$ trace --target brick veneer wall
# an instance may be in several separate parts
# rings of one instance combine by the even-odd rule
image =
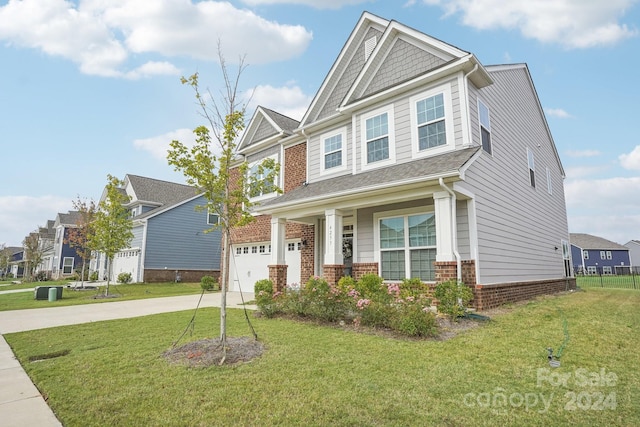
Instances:
[[[287,273],[288,265],[268,265],[269,273],[269,279],[273,284],[274,292],[280,292],[284,290],[287,284]]]
[[[344,276],[344,272],[345,266],[343,265],[338,265],[333,264],[329,265],[323,265],[323,277],[327,282],[328,284],[332,285],[336,285],[340,279],[340,278]]]
[[[353,263],[352,268],[352,273],[353,277],[356,281],[361,279],[362,276],[366,274],[378,274],[378,263],[372,262],[374,263]]]
[[[538,296],[552,294],[576,289],[576,282],[575,278],[558,279],[491,285],[476,285],[473,290],[474,294],[473,306],[479,310],[484,310],[496,307],[508,303],[532,299]]]
[[[168,269],[167,270],[161,269],[144,269],[144,283],[174,282],[176,277],[176,270]],[[219,282],[220,270],[210,270],[206,271],[200,270],[178,270],[182,282],[199,282],[203,276],[213,276]]]

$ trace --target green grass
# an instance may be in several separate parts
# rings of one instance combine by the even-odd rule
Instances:
[[[146,283],[110,285],[109,294],[120,295],[116,298],[108,298],[96,299],[95,296],[104,294],[104,287],[94,290],[88,290],[80,291],[64,287],[62,299],[51,302],[47,300],[34,300],[34,292],[25,292],[6,294],[0,294],[0,311],[37,308],[62,306],[120,301],[159,297],[175,296],[201,293],[200,283],[171,283],[162,283],[144,284]],[[55,282],[41,282],[37,284],[45,286]]]
[[[59,281],[35,282],[23,282],[19,284],[14,284],[9,281],[0,282],[0,291],[4,291],[20,289],[27,289],[34,288],[37,286],[65,286],[70,282],[67,280],[63,280]]]
[[[577,276],[576,279],[577,285],[582,288],[601,287],[599,288],[635,289],[640,290],[640,276],[624,275],[614,276],[616,275],[594,275],[592,276]]]
[[[484,325],[447,341],[399,340],[283,319],[250,318],[266,350],[262,357],[248,364],[222,367],[190,368],[169,365],[161,355],[184,329],[193,312],[166,314],[12,334],[4,336],[64,426],[143,425],[147,426],[282,425],[413,425],[478,426],[510,425],[559,426],[565,425],[620,426],[640,425],[640,370],[638,366],[640,350],[640,292],[593,289],[518,305]],[[215,309],[201,309],[190,341],[217,335],[219,312]],[[562,367],[549,372],[546,347],[558,348],[564,340],[563,321],[566,317],[570,339],[561,356]],[[240,310],[228,310],[229,336],[251,335]],[[598,374],[603,369],[618,376],[615,385],[583,384],[578,373]],[[538,380],[538,373],[570,375],[565,387]],[[601,411],[586,405],[586,398],[596,400],[599,394],[610,397]],[[533,400],[533,396],[542,396],[550,403],[546,412],[541,401],[527,409],[519,398]],[[579,407],[569,411],[572,393],[580,397]],[[28,359],[45,355],[58,356],[31,363]],[[512,401],[502,405],[502,394]]]

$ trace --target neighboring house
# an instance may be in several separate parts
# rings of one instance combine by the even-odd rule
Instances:
[[[270,156],[282,165],[277,184],[285,193],[255,194],[257,222],[232,233],[234,271],[229,288],[252,289],[256,280],[269,276],[278,289],[293,282],[304,282],[313,274],[334,283],[346,273],[356,278],[373,271],[389,282],[414,277],[433,284],[456,278],[473,287],[477,308],[487,308],[506,302],[575,287],[571,272],[568,228],[563,185],[564,171],[526,64],[485,66],[473,55],[402,24],[364,12],[299,123],[265,108],[258,108],[240,142],[239,151],[251,167]]]
[[[131,198],[126,207],[130,210],[133,226],[132,230],[134,237],[129,247],[119,252],[114,259],[111,280],[115,281],[120,273],[131,273],[133,282],[190,281],[199,281],[203,275],[219,276],[221,244],[221,233],[217,231],[206,233],[218,220],[217,216],[210,214],[206,210],[196,210],[196,206],[204,206],[207,200],[193,187],[181,184],[128,174],[124,178],[124,185],[121,190]],[[106,277],[107,263],[102,253],[93,261],[92,270],[99,271],[99,277]]]
[[[78,254],[76,248],[71,246],[69,242],[69,233],[71,229],[76,228],[81,217],[79,211],[70,211],[67,213],[58,213],[53,225],[54,235],[51,269],[52,277],[56,279],[72,276],[77,269],[82,270],[82,259]]]
[[[570,238],[572,257],[575,274],[603,274],[607,275],[616,274],[630,274],[631,270],[631,262],[628,248],[624,246],[600,237],[587,234],[577,233],[571,233]]]
[[[12,256],[7,269],[7,273],[9,273],[15,278],[23,277],[24,273],[24,248],[20,247],[8,247],[7,249],[11,252]]]
[[[630,262],[635,273],[640,273],[640,240],[632,240],[623,245],[629,249]]]
[[[55,255],[55,241],[56,231],[54,227],[55,225],[55,220],[48,220],[45,227],[39,227],[39,239],[40,249],[42,253],[42,261],[36,270],[39,272],[44,272],[51,277],[53,270],[53,262]]]

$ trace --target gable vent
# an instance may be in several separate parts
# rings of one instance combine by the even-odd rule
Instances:
[[[370,56],[372,52],[375,48],[377,44],[377,38],[378,37],[374,36],[365,41],[365,61],[367,61]]]

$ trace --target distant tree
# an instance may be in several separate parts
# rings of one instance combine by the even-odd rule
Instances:
[[[64,242],[74,249],[82,261],[81,286],[84,288],[85,273],[87,262],[91,258],[92,250],[90,243],[93,232],[93,223],[95,219],[97,208],[96,203],[92,200],[87,201],[82,199],[78,195],[78,198],[72,202],[74,209],[79,212],[79,215],[74,228],[70,228],[68,232],[68,237]]]
[[[0,276],[4,276],[8,272],[8,268],[12,259],[12,252],[3,242],[0,246]]]
[[[106,297],[109,293],[109,289],[113,260],[116,254],[121,250],[128,247],[133,238],[132,225],[128,210],[124,205],[128,203],[131,199],[120,189],[125,183],[114,176],[108,175],[108,182],[105,188],[106,197],[99,202],[93,223],[92,231],[89,235],[88,246],[94,250],[104,253],[108,261],[107,282],[105,292]]]
[[[207,126],[200,126],[195,129],[196,141],[191,148],[176,140],[171,142],[167,158],[170,165],[185,175],[187,183],[202,191],[207,204],[198,208],[217,214],[220,222],[204,232],[220,229],[222,236],[221,295],[220,339],[223,350],[222,365],[226,356],[226,296],[227,292],[230,248],[230,230],[235,227],[243,226],[254,220],[250,210],[253,205],[249,193],[280,191],[275,185],[275,178],[279,172],[279,165],[271,159],[266,160],[257,167],[257,173],[253,176],[249,176],[246,162],[239,165],[237,177],[231,178],[237,150],[237,138],[244,128],[245,106],[239,106],[238,87],[239,79],[245,67],[243,57],[239,62],[237,75],[233,81],[229,75],[224,58],[218,45],[218,54],[225,85],[225,92],[221,93],[221,99],[217,101],[210,92],[203,93],[199,88],[198,72],[188,78],[182,77],[181,82],[193,88],[197,102]]]
[[[40,234],[37,232],[32,232],[23,240],[24,254],[25,265],[24,274],[25,281],[31,281],[33,278],[33,274],[36,267],[42,262],[43,252],[40,243]]]

